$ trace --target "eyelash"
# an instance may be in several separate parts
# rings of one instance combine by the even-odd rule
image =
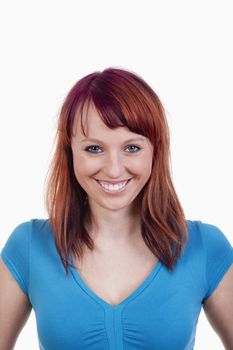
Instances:
[[[90,153],[101,153],[99,152],[91,152],[88,150],[92,147],[100,147],[96,145],[92,145],[87,147],[86,146],[85,151],[86,151]],[[127,153],[136,153],[140,151],[141,149],[141,147],[134,145],[129,145],[126,147],[133,147],[131,146],[138,148],[138,151],[130,152]]]

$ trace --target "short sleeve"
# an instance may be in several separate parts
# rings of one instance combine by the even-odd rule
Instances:
[[[30,248],[31,226],[31,220],[20,224],[15,228],[8,238],[1,252],[1,258],[9,270],[23,292],[28,296],[29,282],[29,268]]]
[[[205,223],[198,221],[197,224],[202,237],[203,242],[205,251],[206,287],[207,287],[205,295],[202,302],[204,302],[214,291],[227,271],[233,263],[233,250],[232,246],[230,242],[225,235],[219,228],[214,225]]]

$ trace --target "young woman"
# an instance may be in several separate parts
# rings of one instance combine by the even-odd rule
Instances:
[[[58,121],[55,152],[51,164],[47,185],[46,205],[49,219],[33,219],[19,224],[11,234],[1,252],[0,277],[0,350],[12,349],[21,330],[29,316],[31,309],[35,311],[40,349],[47,350],[83,349],[94,350],[163,350],[190,350],[194,348],[196,326],[202,306],[209,321],[227,350],[233,350],[233,249],[223,232],[216,226],[196,220],[186,220],[184,213],[172,183],[170,171],[169,131],[163,107],[157,95],[143,79],[133,72],[115,68],[108,68],[101,72],[95,72],[84,77],[75,84],[64,101]]]

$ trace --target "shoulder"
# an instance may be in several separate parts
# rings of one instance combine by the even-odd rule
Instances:
[[[8,236],[5,246],[5,247],[12,247],[13,249],[16,244],[19,250],[21,246],[23,250],[25,250],[31,242],[32,236],[36,236],[38,232],[46,231],[50,230],[49,229],[48,219],[30,219],[30,220],[19,223],[11,232]]]
[[[198,256],[198,260],[202,264],[204,264],[206,280],[206,290],[205,299],[209,297],[213,292],[220,281],[233,262],[233,249],[229,236],[224,232],[216,225],[200,221],[201,220],[189,221],[188,225],[189,239],[189,247],[192,252],[194,257]]]
[[[31,220],[30,220],[18,224],[10,233],[7,238],[7,240],[5,244],[4,250],[13,249],[14,249],[17,244],[18,249],[19,248],[22,247],[22,249],[26,249],[30,240],[31,236],[31,227],[32,223]]]
[[[28,295],[30,287],[30,279],[32,267],[42,260],[46,255],[50,246],[51,246],[50,241],[52,242],[52,236],[48,220],[44,219],[30,219],[32,220],[25,221],[17,225],[9,235],[6,242],[1,251],[1,258],[25,294]]]
[[[202,242],[205,246],[207,248],[212,245],[226,245],[231,246],[231,244],[227,234],[222,231],[219,227],[211,223],[207,223],[200,220],[186,220],[187,222],[187,227],[189,235],[189,238],[193,240],[196,239],[202,240]]]
[[[213,224],[204,222],[200,220],[187,220],[188,240],[186,254],[196,257],[198,253],[199,259],[206,260],[207,268],[211,269],[216,263],[217,265],[222,256],[222,264],[224,260],[227,265],[233,258],[233,248],[228,235],[221,230],[218,226]]]

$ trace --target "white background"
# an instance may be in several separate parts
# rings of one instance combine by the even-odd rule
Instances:
[[[0,249],[16,225],[32,218],[47,218],[43,203],[44,182],[51,154],[57,116],[64,97],[75,82],[86,74],[112,66],[131,69],[143,77],[159,95],[165,106],[170,127],[172,168],[173,181],[187,218],[217,225],[233,244],[232,200],[233,196],[233,178],[232,155],[233,146],[232,127],[233,55],[232,51],[233,27],[231,1],[190,1],[186,0],[166,1],[110,1],[58,1],[1,1],[0,17],[1,49],[0,94],[1,123],[0,132],[1,171],[0,190],[1,219],[0,224]],[[197,328],[195,349],[220,350],[224,347],[201,311]],[[34,311],[17,341],[16,350],[38,349]]]

